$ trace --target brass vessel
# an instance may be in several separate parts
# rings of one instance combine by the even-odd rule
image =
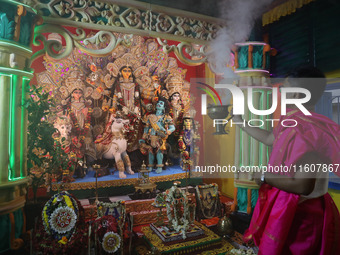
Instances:
[[[217,226],[217,230],[219,234],[220,235],[224,237],[229,236],[231,236],[233,233],[233,228],[231,219],[226,215],[225,215],[219,219]]]

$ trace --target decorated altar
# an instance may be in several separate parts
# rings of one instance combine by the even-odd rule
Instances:
[[[209,254],[226,254],[233,249],[232,245],[210,230],[201,224],[196,223],[204,232],[205,234],[193,240],[184,240],[180,242],[169,244],[164,244],[160,238],[152,230],[149,226],[142,229],[145,234],[146,246],[140,246],[136,247],[136,252],[141,255],[148,254],[148,251],[153,249],[159,252],[159,254],[194,254],[196,255],[201,254],[205,254],[205,252],[209,251]]]
[[[68,159],[67,168],[54,171],[48,175],[47,184],[52,182],[52,190],[57,190],[59,183],[64,183],[63,188],[69,190],[81,190],[134,185],[137,181],[137,176],[143,161],[147,162],[151,182],[163,182],[184,179],[189,175],[187,166],[190,158],[185,144],[189,142],[186,132],[190,129],[190,134],[197,134],[190,151],[199,146],[200,128],[198,121],[193,125],[183,125],[187,119],[194,123],[195,112],[195,96],[190,93],[190,77],[187,77],[187,69],[180,67],[179,62],[161,46],[163,42],[155,39],[146,39],[140,36],[111,33],[120,43],[113,50],[100,57],[94,54],[102,48],[106,49],[107,44],[92,40],[95,36],[90,32],[78,47],[74,47],[67,57],[56,59],[47,54],[43,56],[43,71],[36,74],[37,87],[49,94],[46,99],[52,104],[47,119],[57,130],[52,134],[55,144]],[[62,43],[62,39],[56,32],[47,36],[49,41]],[[199,153],[194,153],[190,162],[199,162]],[[67,46],[63,46],[61,53],[67,50]],[[108,40],[109,36],[103,35]]]
[[[230,243],[226,242],[222,237],[195,220],[196,216],[196,200],[199,198],[189,197],[185,189],[180,189],[177,182],[175,182],[173,187],[158,195],[157,196],[153,205],[160,208],[166,208],[166,218],[161,210],[157,216],[158,220],[148,226],[142,227],[143,237],[145,242],[144,245],[137,246],[136,249],[137,254],[146,254],[149,249],[160,254],[204,254],[204,251],[208,251],[212,254],[224,254],[231,250],[233,247]]]

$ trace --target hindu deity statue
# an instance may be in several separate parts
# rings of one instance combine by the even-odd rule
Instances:
[[[110,109],[111,113],[115,114],[118,112],[123,119],[129,119],[130,121],[129,128],[130,126],[130,131],[126,133],[126,137],[128,141],[128,151],[132,151],[138,149],[138,141],[142,136],[141,113],[141,103],[139,86],[135,78],[134,73],[139,72],[138,68],[139,64],[135,58],[133,54],[127,53],[113,62],[108,64],[107,67],[110,73],[111,77],[113,76],[115,80],[113,85],[111,89],[112,108]]]
[[[161,79],[155,72],[146,68],[144,70],[149,74],[150,72],[150,75],[141,77],[138,81],[138,82],[141,86],[141,95],[142,99],[141,101],[143,113],[143,115],[147,115],[153,113],[154,111],[154,106],[157,102],[160,97],[168,98],[167,92],[162,80]]]
[[[112,84],[107,84],[104,79],[103,70],[99,68],[93,63],[89,66],[91,71],[89,74],[86,78],[86,82],[94,89],[91,95],[91,97],[95,100],[103,99],[104,94],[105,95],[109,95],[110,93],[109,89],[107,88],[111,88]]]
[[[139,86],[136,82],[135,77],[133,73],[138,66],[138,62],[132,54],[128,53],[117,59],[112,63],[107,64],[107,68],[112,76],[115,77],[115,81],[112,87],[111,92],[111,96],[113,100],[112,105],[115,111],[122,111],[122,114],[127,115],[131,115],[135,117],[140,117],[140,95]]]
[[[156,156],[157,165],[156,166],[157,168],[156,173],[161,173],[163,166],[163,155],[166,150],[166,142],[167,138],[175,129],[172,118],[166,113],[167,103],[166,99],[161,98],[156,105],[156,113],[145,116],[145,125],[143,137],[140,141],[140,143],[148,143],[151,147],[149,151],[149,165],[148,165],[150,172],[153,168],[155,159]]]
[[[70,118],[68,116],[62,115],[63,116],[58,116],[55,122],[54,123],[54,127],[58,130],[58,134],[54,134],[55,140],[57,140],[59,143],[63,151],[68,154],[70,151],[71,139],[70,135],[72,128],[72,126]]]
[[[129,157],[126,151],[127,147],[127,141],[124,135],[126,128],[129,124],[129,119],[123,120],[118,115],[111,114],[108,122],[106,125],[105,131],[102,136],[97,137],[96,144],[96,149],[98,158],[115,159],[116,167],[119,172],[119,178],[126,178],[125,171],[129,174],[134,174],[131,168],[131,162]]]
[[[68,95],[62,102],[63,105],[66,112],[66,115],[70,120],[72,127],[70,135],[71,137],[70,153],[70,157],[75,161],[81,160],[84,162],[92,162],[96,157],[91,129],[91,116],[92,110],[91,105],[91,101],[86,99],[85,93],[87,91],[81,76],[80,72],[76,70],[71,72],[60,89],[64,95]]]
[[[181,96],[183,89],[183,80],[181,76],[179,75],[170,75],[167,79],[167,86],[168,92],[167,92],[169,96],[170,108],[169,114],[173,120],[174,121],[175,129],[174,133],[169,137],[169,143],[173,154],[178,155],[179,151],[177,145],[180,133],[183,128],[184,105],[182,101]]]
[[[158,74],[156,73],[157,69],[156,70],[152,72],[152,77],[151,75],[152,81],[152,86],[154,90],[153,93],[153,102],[157,102],[158,101],[160,97],[167,98],[169,98],[169,96],[167,92],[167,90],[164,83],[164,78],[160,77],[159,75],[163,74],[162,73]]]

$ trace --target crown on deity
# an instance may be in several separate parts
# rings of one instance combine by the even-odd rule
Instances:
[[[61,115],[63,116],[58,116],[55,122],[55,124],[60,125],[71,125],[71,121],[70,118],[69,118],[65,115]]]
[[[81,71],[77,69],[73,69],[75,70],[70,71],[69,75],[64,80],[64,86],[66,87],[69,94],[73,92],[75,90],[82,90],[84,93],[85,86],[83,80],[83,75]]]
[[[118,76],[119,72],[124,66],[129,67],[133,70],[131,71],[135,71],[140,65],[139,61],[136,59],[134,55],[130,53],[126,53],[121,57],[116,59],[113,63],[109,63],[107,66],[107,68],[112,75],[116,77]]]
[[[172,74],[168,76],[166,80],[166,88],[167,86],[169,96],[170,96],[177,92],[178,93],[181,95],[183,91],[183,83],[184,81],[181,75],[172,75]]]
[[[183,116],[183,118],[193,118],[193,117],[190,111],[186,111]]]

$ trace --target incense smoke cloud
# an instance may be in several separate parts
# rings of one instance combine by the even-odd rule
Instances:
[[[220,18],[226,21],[226,27],[218,31],[216,39],[213,40],[210,45],[210,50],[208,53],[208,60],[214,72],[221,74],[225,77],[235,76],[230,68],[226,68],[226,66],[230,60],[230,53],[234,44],[238,42],[243,42],[247,40],[249,36],[257,18],[259,18],[265,9],[273,0],[222,0],[219,2]]]

